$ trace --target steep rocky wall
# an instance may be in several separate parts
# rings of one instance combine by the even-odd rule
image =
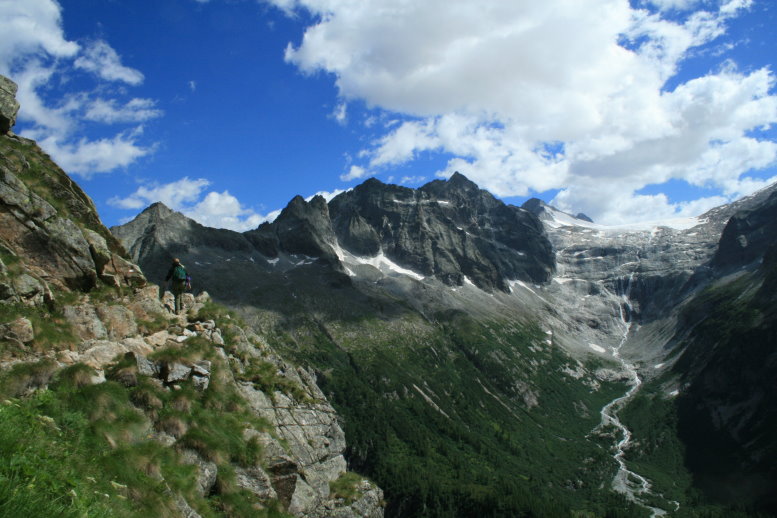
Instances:
[[[0,279],[0,300],[22,301],[50,296],[52,290],[71,289],[87,291],[95,287],[101,282],[116,286],[144,285],[145,280],[139,267],[124,258],[120,244],[101,224],[91,201],[33,142],[13,136],[1,135],[0,140],[0,249],[6,260],[16,263],[17,274],[15,282],[6,275],[4,280]],[[24,287],[17,284],[23,279]]]

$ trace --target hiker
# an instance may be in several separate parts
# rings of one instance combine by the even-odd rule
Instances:
[[[170,268],[165,279],[165,282],[172,280],[171,290],[174,295],[174,304],[175,314],[179,314],[183,307],[182,296],[187,286],[187,273],[185,267],[183,266],[178,258],[174,258]]]

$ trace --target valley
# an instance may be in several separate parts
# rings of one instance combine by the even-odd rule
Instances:
[[[773,193],[769,189],[696,218],[625,227],[604,227],[560,212],[535,200],[522,207],[504,208],[460,174],[415,191],[371,181],[331,201],[294,199],[276,221],[244,235],[254,247],[239,243],[238,235],[222,232],[217,240],[233,240],[235,245],[219,248],[205,230],[164,208],[154,207],[129,224],[113,230],[150,274],[172,254],[184,257],[205,289],[240,312],[260,332],[273,337],[284,354],[317,370],[323,386],[343,416],[349,440],[349,464],[375,479],[386,490],[389,516],[448,516],[474,504],[497,515],[508,512],[560,517],[565,511],[547,506],[550,500],[576,512],[611,513],[621,508],[625,516],[693,515],[698,504],[686,467],[676,464],[677,484],[655,483],[652,468],[631,460],[641,455],[643,433],[623,417],[646,386],[669,406],[680,400],[688,381],[677,366],[685,347],[679,337],[689,332],[678,311],[695,305],[699,295],[722,274],[715,264],[718,242],[731,216],[766,204]],[[499,233],[493,222],[532,213],[540,222],[519,224],[529,237]],[[489,472],[511,473],[530,487],[539,501],[519,488],[484,475]],[[186,239],[145,230],[150,228],[186,228]],[[236,269],[251,280],[249,285],[232,277]],[[470,458],[466,469],[454,459]],[[528,253],[527,247],[552,253]]]

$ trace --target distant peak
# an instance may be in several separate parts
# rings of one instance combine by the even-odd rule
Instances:
[[[523,203],[522,208],[536,214],[543,209],[548,206],[545,202],[540,199],[535,197],[530,199]]]
[[[162,210],[166,210],[170,211],[171,209],[164,204],[163,202],[159,201],[151,204],[146,210],[153,209]]]
[[[161,202],[155,202],[149,206],[144,210],[143,210],[141,214],[156,214],[166,216],[174,213],[174,211]]]
[[[456,171],[449,177],[448,182],[450,185],[459,187],[480,189],[475,183],[470,180],[464,175]]]

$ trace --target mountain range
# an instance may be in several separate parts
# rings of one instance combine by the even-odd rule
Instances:
[[[534,198],[520,207],[506,205],[459,173],[412,190],[372,179],[330,200],[294,198],[275,221],[243,234],[206,228],[157,203],[129,223],[111,229],[150,276],[159,279],[173,255],[182,258],[201,288],[239,310],[258,329],[284,337],[283,353],[316,370],[346,422],[346,433],[352,438],[349,462],[385,488],[391,516],[456,515],[472,502],[499,515],[506,494],[520,489],[484,480],[485,473],[530,477],[547,500],[561,498],[567,508],[591,509],[592,486],[610,486],[635,513],[691,515],[700,502],[775,512],[775,398],[770,387],[775,371],[773,291],[777,190],[774,186],[694,218],[619,227],[599,226],[584,215],[568,215]],[[535,456],[551,464],[539,467],[515,459],[537,447],[538,436],[549,451]],[[399,482],[409,469],[418,471],[428,486],[427,495]],[[430,446],[399,432],[404,426],[420,427]],[[453,469],[463,455],[484,469]],[[541,514],[542,507],[524,503],[523,512]],[[482,436],[462,445],[464,432]],[[427,425],[441,417],[456,425]],[[557,451],[574,450],[559,464]],[[605,403],[629,394],[606,411]],[[378,427],[373,411],[386,420]],[[472,485],[484,492],[474,497]]]
[[[518,208],[504,203],[459,173],[412,190],[372,179],[331,199],[294,197],[276,219],[245,233],[205,227],[157,202],[125,225],[105,229],[91,200],[35,143],[11,133],[17,107],[11,82],[2,81],[0,150],[0,456],[0,516],[377,517],[529,516],[534,517],[760,517],[777,515],[777,399],[773,382],[777,369],[777,185],[694,218],[616,227],[599,225],[583,214],[570,215],[533,198]],[[185,314],[174,315],[164,279],[173,257],[179,258],[194,279]]]

